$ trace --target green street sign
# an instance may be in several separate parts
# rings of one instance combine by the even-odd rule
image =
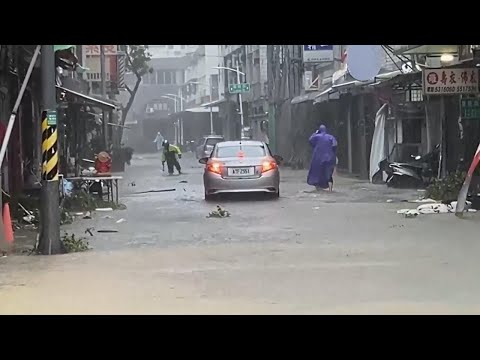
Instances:
[[[242,83],[238,84],[230,84],[229,87],[229,92],[233,94],[243,93],[247,93],[250,92],[250,84],[248,83]]]
[[[462,119],[467,119],[465,120],[474,119],[480,119],[480,99],[476,98],[464,98],[466,99],[461,99],[461,115]]]
[[[57,126],[57,111],[55,110],[48,110],[47,113],[47,125],[50,126]]]

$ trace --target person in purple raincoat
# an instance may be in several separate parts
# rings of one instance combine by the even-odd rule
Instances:
[[[313,153],[310,167],[307,179],[308,184],[316,187],[317,190],[328,189],[332,190],[333,182],[333,174],[336,163],[336,157],[337,141],[333,135],[327,133],[327,129],[324,125],[320,125],[319,129],[309,139],[310,144],[313,148]]]

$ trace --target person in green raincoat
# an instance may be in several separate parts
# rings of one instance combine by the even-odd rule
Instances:
[[[164,140],[163,144],[162,161],[162,165],[164,168],[165,162],[167,163],[168,173],[169,175],[173,175],[174,171],[174,168],[176,168],[179,174],[182,174],[180,165],[178,159],[181,159],[182,155],[181,150],[177,146],[169,144],[168,140]]]

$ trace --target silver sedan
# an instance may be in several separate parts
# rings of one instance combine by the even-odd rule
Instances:
[[[211,200],[213,196],[224,193],[250,193],[255,192],[271,194],[273,197],[278,198],[280,194],[280,173],[278,167],[281,157],[272,155],[268,145],[259,141],[244,140],[240,141],[228,141],[217,143],[214,148],[210,157],[200,159],[199,162],[205,165],[204,176],[204,180],[205,200]]]

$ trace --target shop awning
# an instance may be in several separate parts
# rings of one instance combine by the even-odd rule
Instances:
[[[331,100],[338,100],[340,95],[333,87],[329,87],[329,88],[322,92],[316,96],[314,101],[314,105],[320,103]]]
[[[71,49],[74,51],[76,49],[76,45],[54,45],[54,51],[61,51]]]
[[[297,96],[291,100],[291,104],[293,105],[308,101],[314,101],[315,97],[321,92],[317,91],[313,91],[306,94],[301,95]]]
[[[414,54],[429,55],[454,54],[458,52],[458,45],[412,45],[405,49],[397,51],[399,52],[394,52],[394,54],[399,55],[407,55]]]
[[[56,87],[57,89],[67,93],[68,94],[72,95],[85,101],[91,103],[91,105],[96,106],[103,108],[107,108],[111,110],[117,109],[116,108],[116,106],[110,103],[100,100],[94,98],[83,94],[57,85]]]

